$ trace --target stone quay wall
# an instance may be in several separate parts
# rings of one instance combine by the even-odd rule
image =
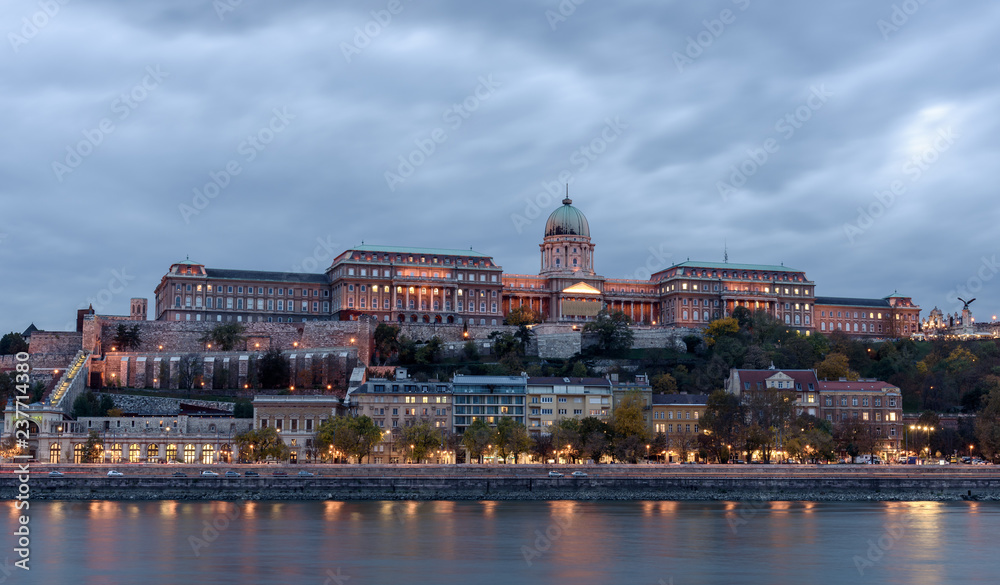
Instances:
[[[291,465],[280,468],[289,475],[273,477],[274,466],[254,466],[260,477],[225,478],[222,473],[229,468],[243,474],[250,466],[213,465],[220,477],[198,477],[198,466],[120,465],[113,468],[124,470],[126,477],[107,478],[103,466],[86,466],[91,473],[74,476],[79,466],[36,466],[31,499],[154,499],[236,500],[249,499],[323,500],[711,500],[749,501],[796,500],[829,501],[895,501],[1000,500],[1000,473],[992,469],[977,473],[939,473],[909,468],[897,473],[883,473],[879,470],[838,468],[818,473],[815,466],[794,469],[749,469],[727,473],[735,466],[715,466],[708,472],[679,466],[662,468],[657,472],[638,473],[647,466],[610,470],[608,466],[494,466],[507,469],[490,473],[481,466],[342,466]],[[0,476],[0,497],[12,498],[19,482],[13,473]],[[71,473],[61,478],[50,478],[44,473],[58,467]],[[585,470],[588,477],[571,477],[570,470]],[[169,473],[183,470],[189,477],[171,478]],[[564,477],[548,477],[549,469],[558,469]],[[316,475],[303,477],[297,475],[298,470],[308,470]]]

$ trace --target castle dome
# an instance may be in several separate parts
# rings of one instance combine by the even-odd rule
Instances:
[[[587,219],[583,213],[578,209],[572,206],[572,200],[567,197],[562,201],[563,205],[552,212],[548,218],[545,229],[545,236],[564,235],[574,235],[590,237],[589,224]]]

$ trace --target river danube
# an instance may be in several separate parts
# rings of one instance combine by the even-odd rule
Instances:
[[[7,583],[160,585],[165,584],[437,584],[571,583],[576,584],[667,584],[896,583],[906,585],[1000,582],[1000,503],[638,502],[178,502],[30,502],[31,572],[13,568],[13,535],[19,513],[9,502],[6,517],[7,562],[0,580]]]

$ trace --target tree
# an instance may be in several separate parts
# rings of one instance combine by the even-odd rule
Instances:
[[[535,324],[543,322],[543,318],[540,312],[525,306],[520,306],[512,309],[508,312],[504,320],[505,325],[520,326]]]
[[[579,428],[581,440],[581,452],[586,455],[595,462],[599,463],[603,456],[608,453],[608,449],[611,441],[612,430],[610,425],[601,420],[596,417],[590,416],[580,419]]]
[[[233,416],[235,418],[253,418],[253,405],[251,401],[246,399],[239,399],[234,403]]]
[[[776,448],[779,438],[783,436],[793,418],[793,414],[795,397],[793,392],[773,388],[745,392],[742,396],[745,409],[752,426],[752,442],[761,449],[761,456],[764,463],[770,463],[771,454]]]
[[[531,445],[531,439],[525,425],[509,417],[503,417],[498,421],[494,437],[494,441],[497,446],[498,454],[505,463],[509,456],[513,456],[515,464],[517,463],[518,457],[521,453],[527,452]]]
[[[431,425],[429,421],[422,421],[418,423],[407,427],[402,430],[402,443],[410,446],[410,458],[414,463],[418,463],[427,457],[435,448],[440,449],[442,444],[442,436],[439,430]]]
[[[274,427],[269,427],[260,429],[249,430],[236,436],[234,441],[238,448],[240,460],[253,463],[264,461],[270,458],[278,460],[287,460],[290,455],[290,450]]]
[[[123,324],[119,324],[116,329],[116,333],[113,339],[114,345],[124,351],[140,349],[141,345],[141,330],[138,324],[133,325],[129,327]]]
[[[354,456],[360,462],[363,457],[370,454],[372,448],[382,440],[382,431],[369,416],[358,416],[356,417],[334,417],[322,423],[318,429],[314,439],[314,443],[321,458],[326,459],[330,457],[331,447],[349,456]]]
[[[631,318],[621,311],[608,312],[607,309],[602,309],[598,314],[595,320],[587,323],[584,327],[584,332],[596,334],[598,342],[598,350],[600,354],[609,356],[625,354],[632,346],[634,334],[631,328],[632,322]]]
[[[741,447],[741,431],[746,425],[744,410],[738,397],[723,390],[716,390],[709,395],[706,404],[706,408],[700,422],[701,427],[709,436],[709,449],[715,452],[716,457],[721,463],[730,457],[731,446]]]
[[[478,361],[480,356],[477,344],[472,339],[464,343],[463,350],[463,356],[466,361]]]
[[[256,366],[258,382],[262,388],[269,389],[285,388],[289,385],[290,377],[290,365],[280,350],[275,348],[271,348],[258,359]]]
[[[103,441],[96,430],[91,430],[89,433],[88,438],[83,448],[82,461],[85,463],[97,463],[101,460],[103,452]]]
[[[659,394],[672,394],[677,393],[678,387],[676,379],[668,373],[661,373],[652,378],[651,383],[653,392]]]
[[[482,458],[493,438],[493,431],[485,421],[480,418],[476,418],[465,430],[462,436],[462,445],[469,451],[471,456],[478,457],[480,463],[482,463]]]
[[[22,352],[28,352],[29,346],[23,337],[21,333],[12,332],[5,334],[0,339],[0,355],[13,355]]]
[[[443,342],[439,336],[434,336],[425,344],[416,351],[415,358],[416,364],[424,364],[437,363],[440,359]]]
[[[551,438],[555,451],[561,451],[565,450],[568,456],[575,462],[583,448],[582,436],[580,430],[580,421],[575,418],[560,418],[551,428]]]
[[[231,351],[242,345],[246,339],[244,335],[245,331],[244,324],[237,322],[216,325],[209,333],[199,339],[203,343],[210,343],[221,351]]]
[[[510,332],[492,331],[488,337],[491,341],[491,349],[493,354],[501,359],[506,356],[513,354],[518,356],[523,355],[524,348],[520,339]]]
[[[0,443],[0,458],[6,459],[10,459],[22,453],[14,434],[11,434],[1,440]]]
[[[704,338],[709,347],[713,346],[720,337],[736,335],[740,329],[738,319],[731,317],[727,317],[711,321],[704,331]]]
[[[763,369],[768,367],[770,360],[763,348],[760,345],[754,344],[749,346],[743,358],[743,368],[750,369]]]
[[[848,357],[841,353],[830,353],[816,368],[817,377],[822,380],[837,380],[840,378],[845,378],[851,380],[856,380],[860,377],[857,373],[850,370]]]
[[[534,438],[531,449],[531,453],[534,458],[540,462],[545,462],[553,457],[555,450],[554,441],[552,436],[543,434]]]
[[[383,365],[398,354],[400,347],[399,334],[400,330],[399,326],[386,323],[380,323],[376,328],[373,337],[376,351],[380,360]]]
[[[839,422],[834,429],[834,436],[837,448],[841,451],[846,453],[852,458],[862,454],[870,454],[873,458],[876,454],[878,442],[871,425],[857,419],[850,419]]]
[[[987,459],[994,460],[1000,455],[1000,390],[993,390],[986,400],[986,404],[976,417],[974,429],[978,449]]]
[[[570,376],[580,378],[585,377],[589,374],[585,363],[581,361],[574,362],[570,372]]]
[[[630,390],[619,402],[615,407],[611,417],[611,428],[613,435],[613,444],[616,458],[635,463],[638,459],[641,450],[644,454],[645,444],[649,443],[649,432],[642,414],[646,405],[641,393],[637,390]]]
[[[654,435],[650,444],[651,448],[650,454],[655,459],[659,459],[661,456],[665,458],[665,454],[670,448],[670,442],[668,437],[664,432],[659,432]]]

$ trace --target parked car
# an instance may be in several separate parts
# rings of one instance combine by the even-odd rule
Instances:
[[[210,470],[204,470],[201,472],[201,476],[210,477],[217,477],[219,474],[215,472]]]
[[[247,477],[259,477],[259,473],[253,470],[245,472],[244,476]]]
[[[59,471],[54,470],[49,472],[48,476],[51,477],[63,477],[64,475],[63,473]]]
[[[228,470],[225,474],[226,477],[240,477],[240,473],[237,472],[232,470]]]
[[[571,475],[574,477],[586,477],[589,475],[585,472],[581,471],[574,471]]]
[[[172,477],[187,477],[187,474],[183,472],[178,471],[171,474]]]
[[[107,472],[107,476],[116,477],[120,477],[125,475],[121,472],[116,470],[110,470]]]
[[[557,471],[549,471],[548,474],[549,477],[563,477],[563,474]]]
[[[296,474],[299,476],[314,476],[314,474],[310,472],[303,470],[304,471],[300,471]]]

